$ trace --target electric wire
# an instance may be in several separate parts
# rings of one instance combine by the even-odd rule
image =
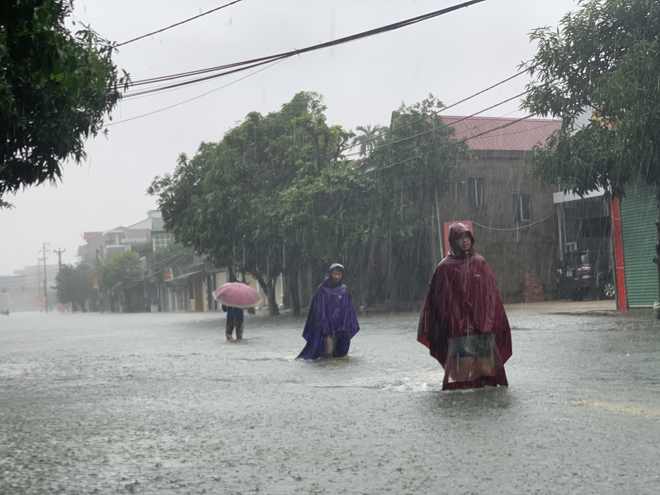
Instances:
[[[444,124],[440,126],[399,140],[386,143],[378,146],[371,151],[372,152],[382,148],[410,140],[417,137],[431,133],[456,124],[477,116],[482,113],[502,105],[522,96],[529,92],[529,90],[486,108],[479,111],[471,115],[462,118],[450,124]],[[412,124],[408,124],[397,127],[389,132],[393,132],[394,130],[398,130]],[[361,154],[359,151],[343,156],[348,157]],[[419,119],[414,122],[418,122],[425,119]],[[438,111],[433,114],[437,115]],[[430,115],[425,118],[430,118]]]
[[[470,140],[510,126],[530,118],[534,117],[534,115],[529,115],[483,132],[451,143],[436,149],[422,153],[404,160],[389,164],[385,166],[372,169],[366,172],[371,173],[391,168],[398,165],[409,162],[409,161],[423,157],[429,154],[437,152],[466,142]]]
[[[197,79],[193,81],[188,81],[172,85],[157,87],[159,88],[149,89],[128,94],[123,96],[122,99],[130,99],[154,94],[179,88],[197,84],[218,78],[218,77],[225,76],[257,67],[268,64],[268,63],[281,61],[290,57],[279,57],[279,58],[266,61],[265,62],[257,63],[247,66],[206,77]]]
[[[153,270],[148,267],[147,273],[142,276],[133,276],[127,277],[127,280],[134,281],[140,281],[145,280],[145,278],[160,274],[171,268],[171,266],[182,259],[190,253],[182,253],[180,257],[174,261],[169,263],[163,268],[157,270]]]
[[[258,70],[249,75],[228,84],[194,97],[158,110],[127,119],[106,124],[107,127],[152,115],[179,106],[207,95],[244,79],[273,66],[274,65],[293,55],[307,51],[311,51],[312,46],[308,48],[291,52],[286,56],[282,56],[266,67]],[[450,12],[486,0],[477,0],[469,2],[405,21],[402,23],[413,23]],[[170,85],[149,90],[141,91],[124,96],[124,99],[142,97],[152,94],[157,91],[160,92],[174,89],[181,85]],[[516,77],[522,74],[521,72],[475,94],[450,106],[444,108],[446,109],[468,100]],[[155,78],[153,79],[133,82],[132,85],[137,85],[144,84],[149,81],[161,80],[163,78]],[[211,78],[202,78],[201,79],[187,82],[186,84],[194,84],[203,82]],[[244,70],[264,64],[260,63],[239,69]],[[346,37],[331,43],[346,42]],[[237,71],[229,71],[220,75],[227,75]],[[242,63],[231,64],[222,67],[229,67],[237,65]],[[194,73],[200,73],[211,69],[205,69],[201,71],[194,71]],[[384,30],[391,27],[395,25],[390,25],[380,29]],[[315,45],[319,48],[323,45]],[[212,78],[219,75],[211,76]],[[361,35],[353,35],[355,37]],[[370,31],[365,33],[372,33]]]
[[[514,121],[493,129],[491,129],[480,134],[466,138],[459,142],[455,142],[445,147],[449,147],[483,135],[515,124],[519,121]],[[461,118],[455,122],[447,124],[435,129],[440,129],[447,126],[452,126],[469,118],[473,117],[479,113],[480,113],[489,109],[484,109],[476,114],[466,117]],[[505,136],[517,134],[524,132],[529,132],[529,129],[524,131],[518,131],[511,133],[506,133],[500,135]],[[537,127],[536,129],[556,124],[554,120]],[[432,131],[423,131],[425,132],[397,141],[401,142],[406,140]],[[477,126],[472,127],[472,130],[476,130],[484,126],[486,124],[482,124]],[[520,120],[522,120],[533,117],[535,115],[529,115]],[[499,118],[502,118],[515,112],[510,112]],[[425,153],[427,154],[433,152],[433,151]],[[423,154],[419,156],[425,156]]]
[[[297,55],[347,43],[368,37],[396,30],[468,7],[487,0],[469,0],[469,1],[409,19],[331,41],[309,46],[304,48],[230,64],[182,73],[131,82],[131,86],[136,86],[174,80],[212,72],[225,71],[218,74],[190,80],[146,91],[157,92],[227,75],[233,73]],[[138,94],[146,94],[144,91]],[[129,93],[126,97],[130,97]]]
[[[488,230],[504,232],[512,232],[522,230],[544,222],[551,218],[556,214],[554,208],[553,211],[550,215],[543,219],[517,228],[509,228],[505,229],[486,226],[473,221],[472,220],[472,224]]]
[[[138,119],[158,113],[184,104],[203,97],[207,95],[225,88],[272,67],[278,64],[284,60],[284,59],[275,62],[254,72],[244,76],[229,83],[197,96],[163,108],[137,116],[106,124],[105,127],[108,127]]]
[[[189,254],[185,251],[184,253],[185,247],[184,250],[179,250],[160,260],[154,263],[149,267],[154,268],[159,268],[162,266],[170,264],[174,262],[178,261],[182,254]],[[176,260],[177,261],[171,261]]]
[[[172,265],[176,263],[185,257],[192,253],[187,250],[183,252],[179,252],[175,253],[169,257],[159,261],[148,267],[150,271],[151,270],[157,270],[163,267],[168,268]]]
[[[413,125],[434,115],[436,115],[447,110],[476,97],[526,73],[521,71],[493,85],[448,106],[442,108],[435,112],[432,112],[426,116],[420,118],[411,122],[402,125],[397,128],[398,129]],[[351,149],[355,147],[360,146],[364,143],[366,144],[382,138],[395,130],[391,129],[386,131],[371,139],[358,143],[349,146],[345,149]],[[530,91],[531,90],[521,93],[521,95]]]
[[[118,47],[126,45],[142,39],[165,31],[189,22],[220,10],[240,2],[243,0],[234,0],[234,1],[198,15],[177,23],[161,29],[138,37],[115,45],[115,47]]]

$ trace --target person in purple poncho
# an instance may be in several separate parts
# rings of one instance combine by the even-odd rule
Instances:
[[[303,334],[307,344],[297,358],[308,359],[342,357],[348,353],[351,339],[360,330],[350,294],[347,288],[342,282],[344,267],[336,263],[331,266],[326,275],[324,282],[320,284],[312,300]]]

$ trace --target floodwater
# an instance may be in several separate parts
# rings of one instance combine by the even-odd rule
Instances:
[[[643,312],[624,317],[608,311],[551,313],[541,310],[509,311],[515,353],[506,366],[510,387],[441,393],[442,368],[416,340],[416,314],[360,317],[361,328],[346,359],[308,362],[293,359],[303,347],[303,319],[246,315],[245,341],[225,342],[223,314],[17,314],[0,318],[0,494],[343,494],[550,494],[660,494],[660,324]]]

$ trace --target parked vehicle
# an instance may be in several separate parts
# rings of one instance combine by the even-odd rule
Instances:
[[[562,266],[558,271],[560,294],[575,301],[584,299],[586,295],[595,294],[601,299],[615,299],[615,290],[609,252],[605,250],[594,250],[592,251],[574,251],[565,254]]]

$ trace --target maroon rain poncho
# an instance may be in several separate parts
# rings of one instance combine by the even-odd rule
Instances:
[[[420,318],[417,340],[430,349],[430,354],[438,360],[445,370],[443,390],[475,388],[486,386],[508,385],[504,368],[504,364],[512,354],[510,329],[507,317],[501,301],[494,274],[485,259],[474,251],[473,246],[467,251],[460,250],[456,242],[464,232],[468,232],[474,245],[474,238],[465,224],[455,223],[450,227],[449,240],[451,251],[437,267],[428,287]]]

